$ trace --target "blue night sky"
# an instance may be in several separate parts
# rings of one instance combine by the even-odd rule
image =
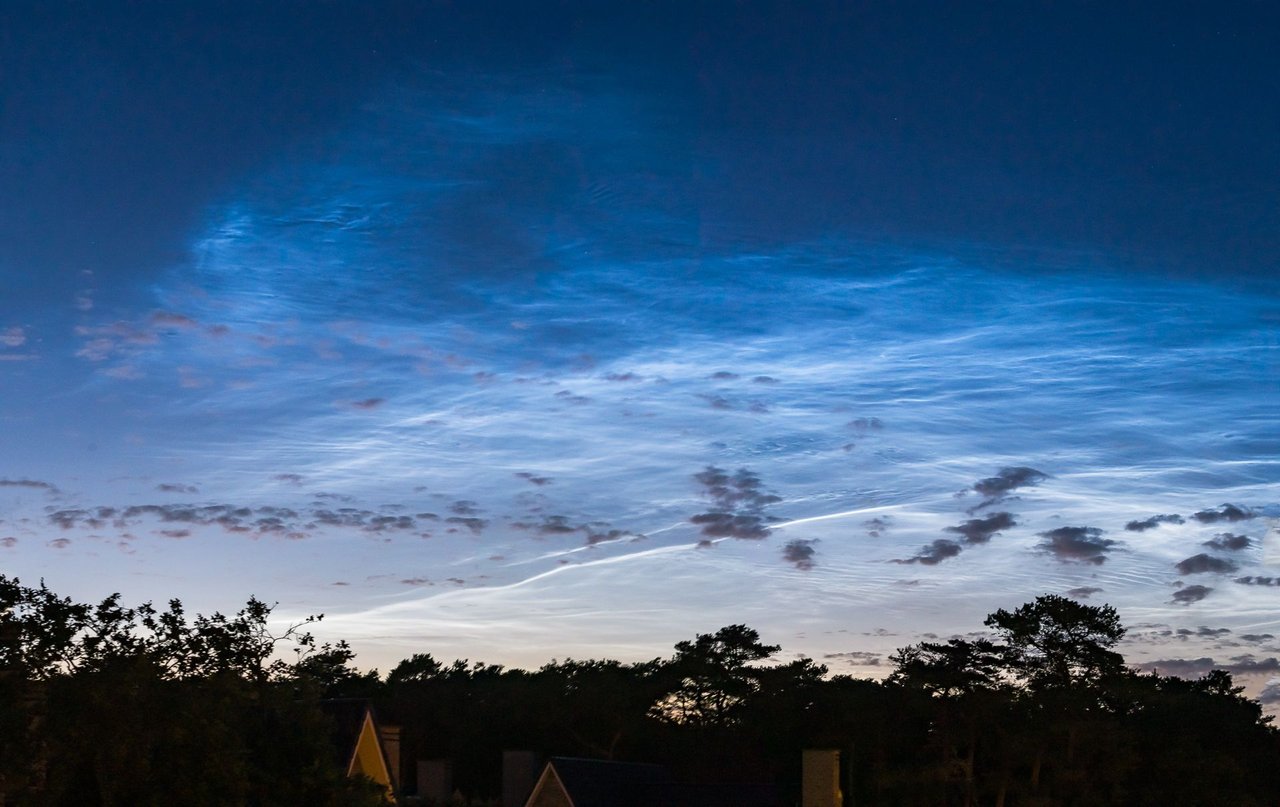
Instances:
[[[1280,513],[1280,66],[1276,11],[1260,4],[1054,4],[636,4],[624,14],[601,4],[14,4],[0,13],[0,572],[80,598],[183,599],[192,610],[233,610],[251,594],[276,602],[282,619],[323,611],[322,637],[350,639],[362,664],[385,669],[413,652],[531,666],[556,657],[654,658],[679,640],[737,621],[840,672],[881,676],[896,646],[979,629],[984,614],[1052,592],[1115,605],[1130,628],[1129,660],[1187,674],[1225,665],[1255,692],[1280,689],[1280,534],[1267,535]]]

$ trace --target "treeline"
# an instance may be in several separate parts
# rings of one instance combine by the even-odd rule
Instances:
[[[840,748],[846,761],[845,804],[850,805],[1272,805],[1280,794],[1280,743],[1268,717],[1220,670],[1196,681],[1133,672],[1114,649],[1125,632],[1114,610],[1050,595],[986,619],[990,638],[916,644],[899,650],[884,682],[833,675],[809,658],[782,664],[754,630],[738,624],[676,644],[673,656],[639,663],[564,660],[530,671],[416,654],[384,675],[358,670],[346,643],[318,645],[301,624],[275,635],[266,628],[271,608],[255,599],[236,615],[188,618],[175,600],[163,612],[148,605],[126,610],[115,597],[90,607],[0,576],[0,789],[10,805],[352,805],[378,803],[377,790],[340,777],[320,699],[338,697],[371,697],[384,721],[401,725],[406,791],[413,792],[413,760],[450,759],[457,791],[476,804],[499,796],[502,750],[662,763],[687,782],[776,782],[781,792],[798,794],[802,748]]]
[[[238,614],[188,617],[177,599],[161,611],[150,604],[126,609],[116,594],[95,605],[80,603],[0,575],[0,804],[4,807],[151,807],[255,805],[261,807],[357,807],[383,804],[381,788],[344,777],[332,744],[333,727],[319,706],[324,687],[307,671],[312,667],[329,668],[351,661],[346,645],[318,645],[302,624],[273,635],[267,625],[272,607],[252,598]]]

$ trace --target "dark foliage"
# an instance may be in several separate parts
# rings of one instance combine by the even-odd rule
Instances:
[[[378,788],[345,777],[333,762],[328,719],[318,708],[323,682],[310,676],[317,659],[329,658],[346,647],[317,646],[301,624],[274,635],[266,627],[271,607],[253,598],[235,616],[197,616],[189,621],[177,599],[161,612],[148,603],[133,609],[122,607],[116,594],[96,605],[80,604],[0,575],[0,801],[6,805],[195,805],[323,806],[374,805],[383,802]],[[292,664],[276,658],[280,650],[296,651]]]
[[[422,652],[403,661],[386,676],[356,670],[347,644],[317,646],[300,624],[275,635],[266,629],[271,608],[253,599],[237,615],[187,618],[176,600],[165,610],[121,607],[116,596],[89,607],[0,576],[0,787],[8,805],[375,805],[381,797],[365,783],[344,779],[333,764],[320,697],[374,697],[385,720],[401,725],[406,792],[413,792],[414,759],[451,759],[455,787],[473,805],[498,798],[503,750],[529,749],[541,754],[659,763],[690,783],[760,781],[798,797],[802,748],[842,748],[846,804],[901,806],[1269,805],[1280,787],[1277,734],[1256,701],[1244,697],[1227,672],[1216,670],[1195,681],[1133,672],[1114,649],[1125,632],[1114,609],[1051,596],[988,616],[989,637],[923,643],[899,649],[885,682],[835,676],[806,657],[783,664],[755,630],[736,624],[677,643],[673,657],[637,663],[566,659],[529,672],[462,660],[445,664]]]

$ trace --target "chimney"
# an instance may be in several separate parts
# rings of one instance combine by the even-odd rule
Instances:
[[[540,771],[537,753],[530,751],[508,750],[503,752],[502,807],[523,807],[537,781]]]
[[[402,787],[401,768],[401,726],[381,724],[378,728],[379,737],[387,759],[387,763],[393,784],[393,789]]]
[[[804,749],[802,760],[802,807],[842,807],[843,797],[840,788],[840,751],[831,749]]]
[[[438,759],[434,760],[418,760],[416,769],[417,777],[417,796],[430,804],[448,804],[453,794],[452,764],[450,760]]]

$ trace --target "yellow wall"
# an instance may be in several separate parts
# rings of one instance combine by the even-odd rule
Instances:
[[[839,751],[806,749],[803,753],[803,774],[802,801],[803,807],[841,807],[843,801],[840,785]]]
[[[392,782],[382,754],[370,715],[366,713],[353,756],[348,771],[349,776],[364,775],[387,788],[389,797],[394,801],[392,794]]]
[[[552,766],[548,764],[533,791],[525,807],[572,807],[572,804]]]

